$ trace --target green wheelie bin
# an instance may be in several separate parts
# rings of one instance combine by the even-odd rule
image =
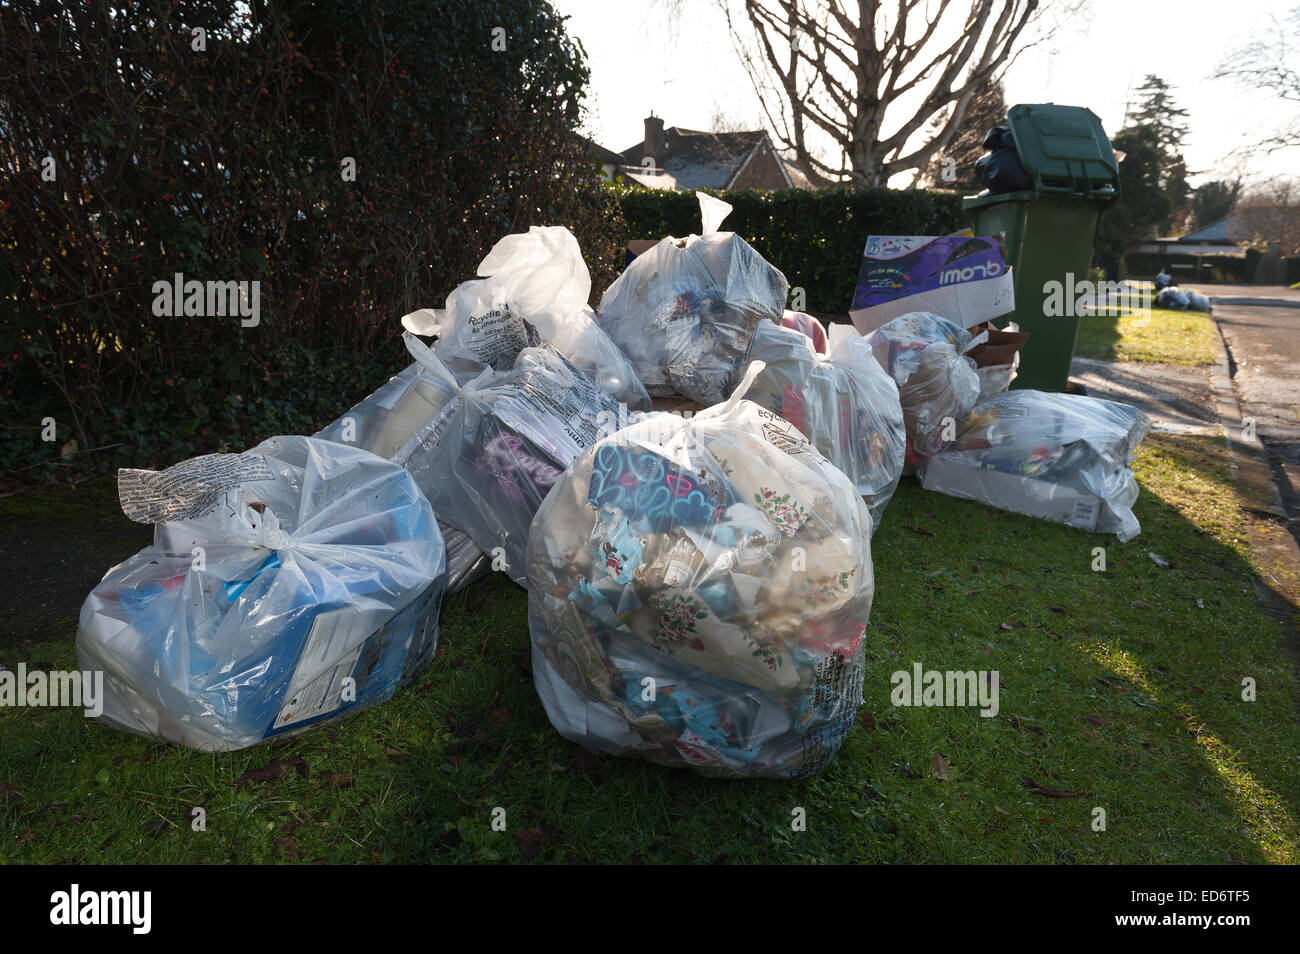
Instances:
[[[1075,312],[1078,283],[1088,280],[1100,214],[1119,197],[1119,174],[1114,152],[1097,116],[1086,108],[1051,104],[1019,105],[1009,110],[1008,123],[1020,160],[1033,183],[1032,189],[994,195],[966,197],[962,203],[977,236],[1003,236],[1009,265],[1014,269],[1015,311],[998,320],[1015,322],[1030,336],[1021,351],[1018,375],[1012,387],[1065,391],[1080,318]]]

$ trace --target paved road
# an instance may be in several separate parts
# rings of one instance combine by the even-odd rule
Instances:
[[[1233,379],[1244,418],[1254,418],[1258,435],[1268,451],[1274,476],[1280,488],[1294,534],[1300,539],[1300,291],[1264,286],[1198,286],[1210,297],[1231,356]]]

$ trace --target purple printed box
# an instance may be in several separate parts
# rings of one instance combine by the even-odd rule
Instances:
[[[955,235],[951,236],[869,236],[850,314],[858,333],[866,334],[900,314],[924,310],[944,317],[963,327],[971,327],[1014,310],[1012,269],[1007,266],[999,238]]]

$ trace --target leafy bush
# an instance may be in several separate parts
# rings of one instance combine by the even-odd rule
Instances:
[[[806,311],[843,314],[849,309],[868,234],[943,235],[968,227],[959,196],[949,193],[915,190],[865,189],[839,187],[821,190],[739,191],[709,191],[735,206],[723,227],[739,234],[785,274],[792,288],[802,287],[806,294]],[[652,191],[616,188],[629,239],[654,239],[698,233],[700,228],[699,203],[692,191]]]
[[[58,451],[40,440],[42,417],[55,418],[61,443],[74,436],[82,449],[118,445],[93,464],[166,463],[185,453],[245,444],[280,430],[305,431],[341,412],[403,363],[397,318],[406,311],[440,302],[502,235],[536,224],[569,225],[595,265],[597,287],[610,281],[620,248],[618,209],[574,136],[588,74],[584,55],[544,0],[300,0],[286,4],[149,0],[112,4],[14,0],[0,11],[0,471],[26,466]],[[177,273],[190,280],[260,282],[260,323],[246,328],[235,317],[157,317],[153,285]]]

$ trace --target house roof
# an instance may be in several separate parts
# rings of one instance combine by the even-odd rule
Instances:
[[[668,146],[662,171],[675,180],[677,188],[689,189],[706,188],[727,189],[762,146],[771,147],[767,134],[763,131],[716,133],[673,127],[664,130]],[[621,152],[621,161],[627,165],[640,166],[646,154],[642,141]]]
[[[1185,234],[1176,240],[1181,243],[1200,243],[1204,242],[1223,243],[1250,242],[1259,234],[1267,235],[1276,231],[1284,221],[1294,222],[1300,218],[1300,208],[1280,206],[1268,207],[1254,207],[1239,210],[1221,219]]]
[[[622,156],[600,145],[593,140],[580,134],[575,136],[582,145],[588,149],[602,164],[611,164],[617,166],[625,162]]]

